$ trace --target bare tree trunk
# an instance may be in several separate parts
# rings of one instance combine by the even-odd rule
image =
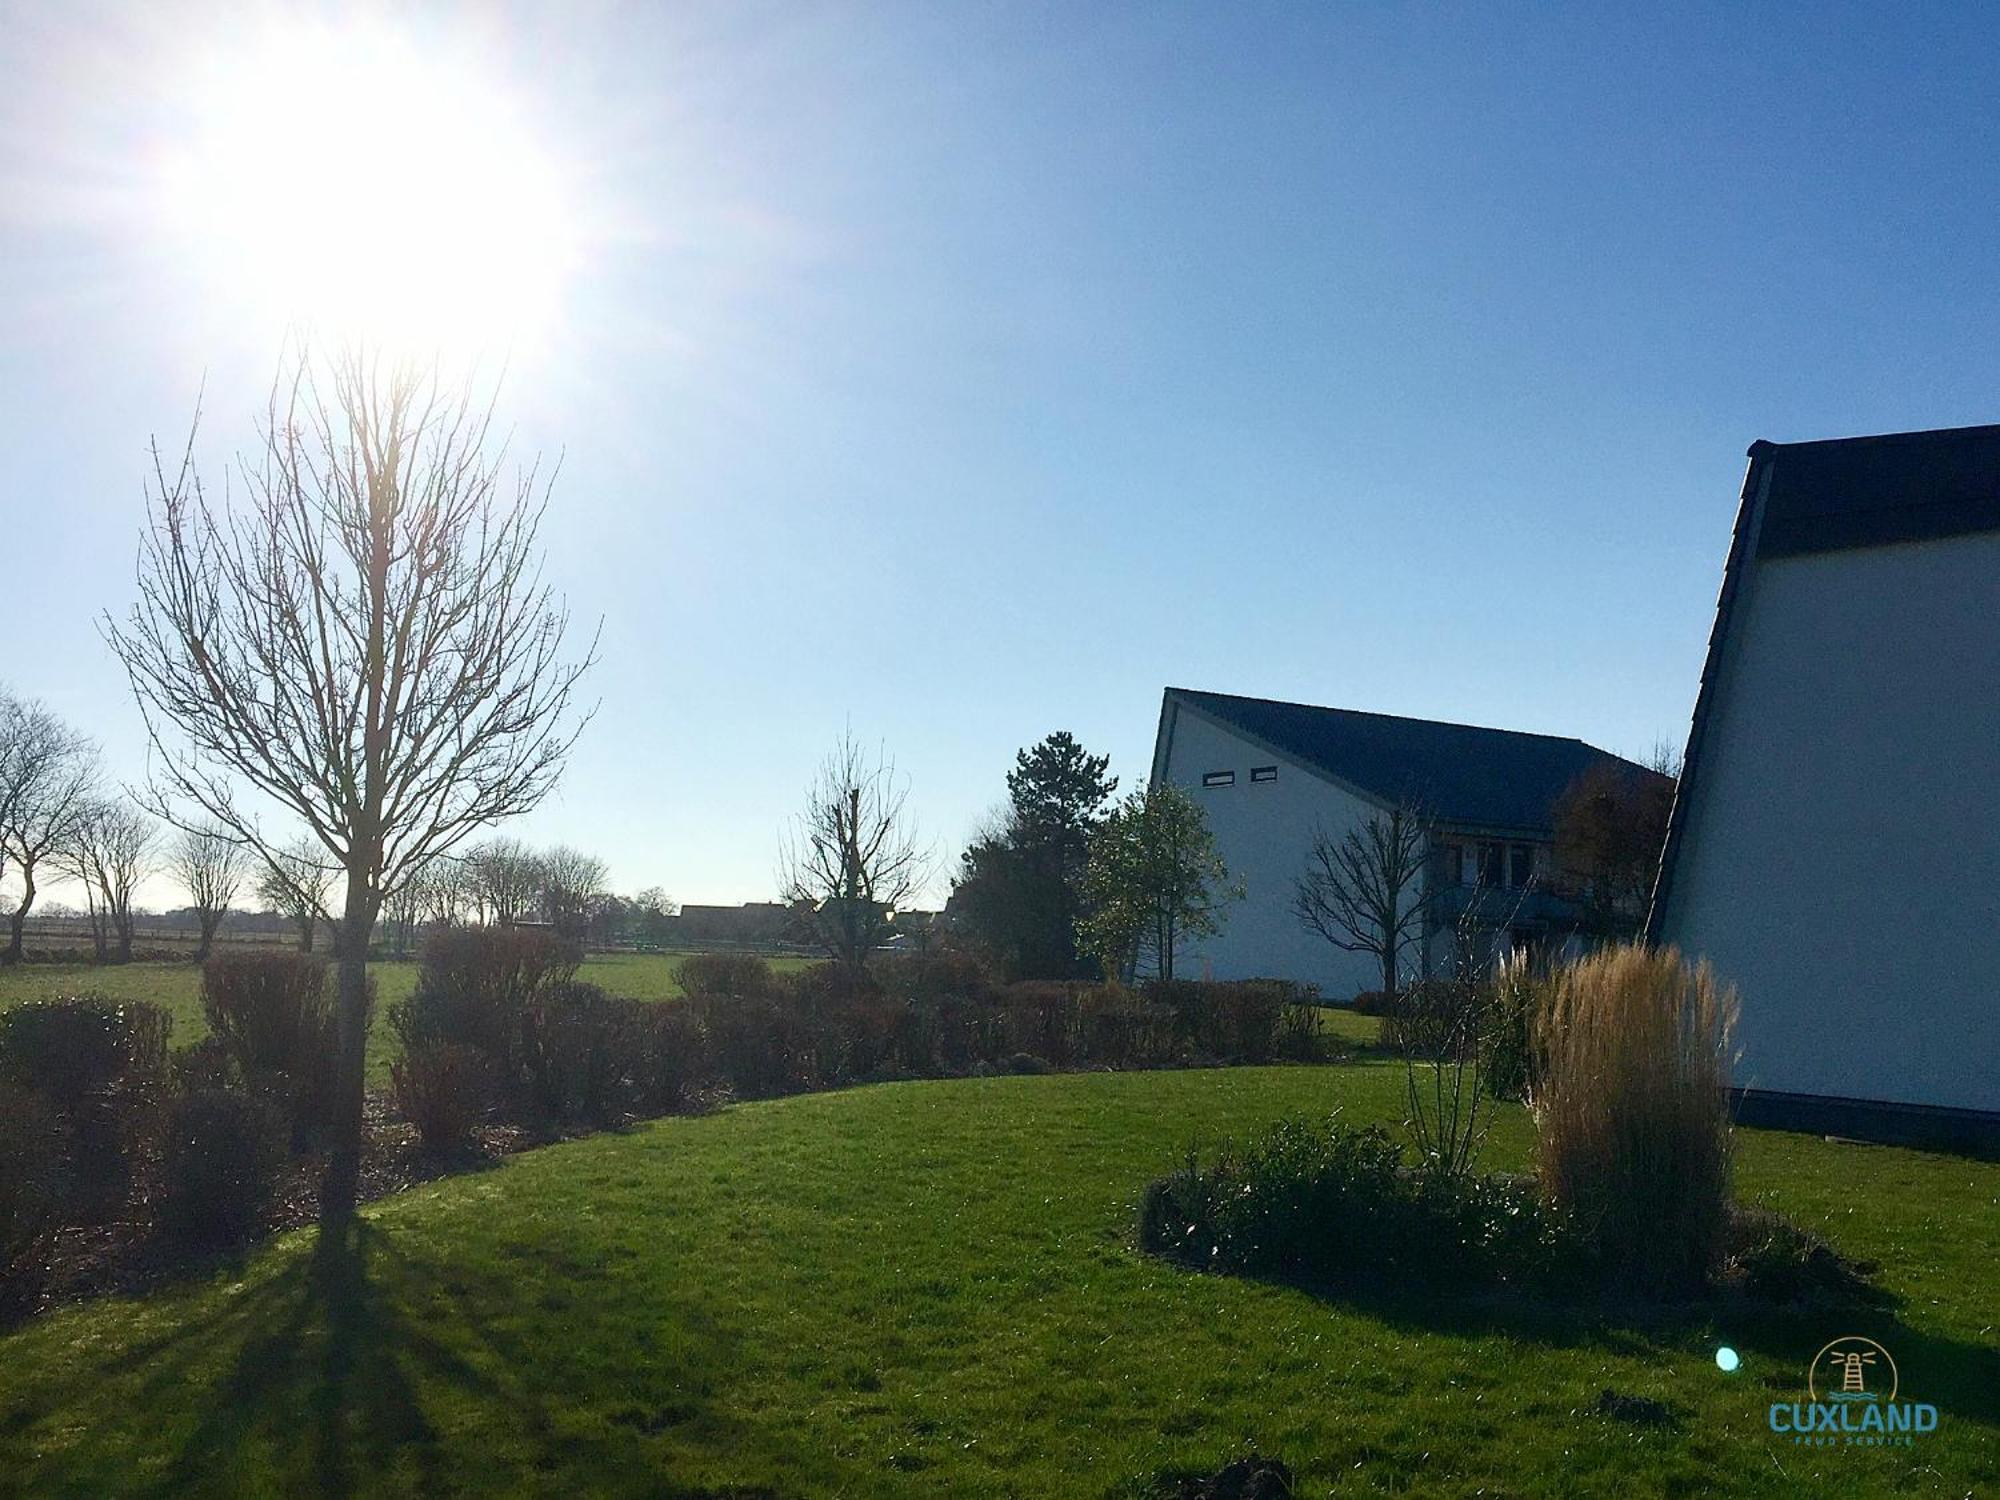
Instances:
[[[200,926],[200,932],[198,944],[194,959],[197,964],[205,962],[210,955],[214,939],[221,920],[221,913],[217,912],[202,911],[197,915]]]
[[[362,1138],[368,999],[367,961],[374,914],[366,877],[350,874],[344,914],[335,934],[337,968],[336,1083],[329,1156],[322,1184],[320,1211],[321,1225],[340,1226],[352,1217],[357,1201]]]
[[[25,924],[36,895],[32,864],[23,864],[22,869],[22,898],[10,915],[10,938],[4,957],[6,962],[15,963],[22,961],[25,956],[24,937]]]

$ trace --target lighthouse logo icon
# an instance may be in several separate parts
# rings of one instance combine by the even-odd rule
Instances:
[[[1814,1359],[1808,1375],[1808,1395],[1813,1401],[1856,1402],[1894,1402],[1898,1386],[1898,1376],[1893,1359],[1882,1345],[1863,1336],[1848,1336],[1829,1342]]]

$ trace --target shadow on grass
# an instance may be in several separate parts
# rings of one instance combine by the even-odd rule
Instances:
[[[1898,1318],[1896,1299],[1885,1294],[1875,1305],[1796,1307],[1756,1302],[1736,1294],[1681,1304],[1646,1304],[1584,1299],[1565,1303],[1505,1293],[1479,1297],[1427,1297],[1387,1288],[1333,1288],[1272,1280],[1327,1303],[1408,1332],[1474,1338],[1494,1335],[1561,1348],[1592,1348],[1639,1359],[1693,1351],[1710,1355],[1719,1340],[1768,1368],[1761,1382],[1772,1391],[1765,1401],[1803,1399],[1806,1368],[1827,1342],[1849,1335],[1865,1335],[1887,1347],[1898,1364],[1903,1400],[1931,1402],[1945,1415],[2000,1428],[2000,1347],[1941,1336],[1912,1328]]]
[[[224,1300],[213,1315],[178,1323],[170,1333],[139,1341],[89,1372],[89,1377],[136,1375],[139,1387],[121,1386],[121,1400],[159,1416],[159,1429],[135,1438],[142,1450],[161,1437],[162,1454],[87,1444],[47,1477],[55,1487],[80,1493],[277,1492],[314,1495],[456,1492],[540,1476],[572,1493],[632,1493],[712,1500],[719,1492],[678,1488],[645,1441],[671,1427],[694,1423],[699,1446],[727,1453],[737,1425],[707,1397],[730,1352],[712,1329],[667,1307],[632,1307],[629,1320],[606,1324],[602,1301],[567,1320],[546,1310],[567,1305],[581,1281],[603,1272],[542,1241],[503,1245],[498,1259],[431,1261],[379,1226],[363,1221],[320,1234],[313,1250]],[[610,1338],[670,1359],[633,1358],[633,1398],[592,1386],[566,1363],[580,1350]],[[68,1421],[81,1390],[38,1405]],[[664,1328],[668,1351],[653,1348],[653,1327]]]

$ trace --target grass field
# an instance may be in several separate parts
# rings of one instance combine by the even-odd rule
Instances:
[[[208,1033],[199,995],[200,971],[194,964],[146,962],[127,965],[30,964],[0,969],[0,1011],[23,1001],[94,992],[119,1000],[142,1000],[163,1005],[173,1017],[172,1044],[179,1047],[199,1040]],[[598,954],[587,958],[577,976],[613,994],[647,1000],[671,999],[681,993],[673,972],[685,954]],[[388,1006],[412,993],[418,968],[413,960],[371,963],[378,994],[368,1049],[368,1075],[371,1087],[387,1086],[389,1064],[396,1055],[396,1040],[388,1024]],[[802,967],[809,960],[781,957],[770,960],[781,971]]]
[[[1756,1131],[1743,1134],[1741,1189],[1877,1261],[1903,1304],[1900,1317],[1748,1318],[1610,1329],[1548,1317],[1391,1304],[1348,1306],[1282,1287],[1184,1272],[1135,1253],[1129,1227],[1140,1188],[1199,1136],[1246,1132],[1285,1112],[1342,1106],[1351,1119],[1391,1118],[1403,1080],[1395,1065],[1020,1077],[874,1087],[760,1103],[552,1147],[383,1200],[369,1209],[357,1259],[314,1267],[310,1232],[291,1234],[208,1282],[60,1311],[0,1340],[0,1472],[31,1492],[971,1496],[1133,1495],[1164,1468],[1213,1468],[1250,1445],[1301,1470],[1304,1494],[1962,1495],[2000,1488],[2000,1365],[1993,1310],[2000,1283],[2000,1166]],[[1827,1338],[1869,1332],[1894,1352],[1906,1398],[1936,1403],[1941,1425],[1909,1449],[1800,1449],[1766,1430],[1767,1404],[1798,1399],[1806,1361]],[[1605,1389],[1665,1402],[1669,1421],[1639,1426],[1597,1412]],[[1519,1166],[1529,1138],[1515,1110],[1500,1119],[1489,1158]],[[1744,1351],[1743,1369],[1725,1377],[1712,1359],[1722,1341]]]

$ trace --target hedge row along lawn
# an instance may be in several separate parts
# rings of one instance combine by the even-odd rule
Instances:
[[[143,962],[128,965],[32,964],[0,968],[0,1010],[32,1000],[94,991],[120,1001],[148,1001],[163,1006],[173,1017],[172,1045],[181,1048],[207,1035],[200,997],[200,969],[192,963]],[[614,994],[644,1000],[677,998],[681,992],[673,973],[685,954],[598,954],[587,957],[576,977]],[[371,1089],[389,1086],[389,1065],[399,1051],[388,1021],[388,1006],[412,993],[418,970],[415,961],[384,961],[369,966],[377,984],[377,1000],[368,1048],[368,1081]],[[810,960],[782,957],[769,960],[780,973],[803,967]]]
[[[873,1087],[747,1105],[552,1147],[380,1201],[368,1211],[353,1261],[315,1268],[312,1232],[290,1233],[210,1280],[60,1311],[0,1339],[0,1473],[34,1493],[493,1493],[725,1495],[1139,1495],[1163,1473],[1216,1468],[1248,1447],[1293,1463],[1307,1493],[1559,1494],[1991,1493],[2000,1484],[1999,1165],[1753,1131],[1743,1135],[1741,1189],[1883,1265],[1900,1317],[1599,1325],[1497,1311],[1332,1303],[1298,1290],[1179,1270],[1132,1249],[1130,1223],[1139,1190],[1199,1136],[1248,1132],[1284,1113],[1341,1105],[1352,1119],[1392,1118],[1403,1080],[1396,1065],[993,1078]],[[1906,1398],[1936,1403],[1942,1421],[1912,1449],[1805,1450],[1767,1431],[1767,1405],[1799,1398],[1806,1361],[1830,1337],[1869,1332],[1894,1352]],[[1488,1155],[1500,1167],[1523,1162],[1528,1124],[1515,1109],[1502,1116]],[[1608,1389],[1658,1418],[1637,1422],[1599,1409]],[[1724,1376],[1713,1357],[1722,1342],[1742,1351],[1742,1369]]]

